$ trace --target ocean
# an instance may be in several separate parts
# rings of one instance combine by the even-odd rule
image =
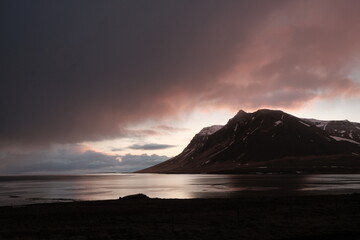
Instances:
[[[27,204],[69,201],[100,200],[115,199],[133,194],[143,193],[153,198],[178,198],[182,199],[193,198],[235,198],[245,196],[273,196],[296,195],[343,194],[360,193],[360,174],[283,175],[249,175],[189,174],[148,174],[124,173],[122,174],[95,174],[73,175],[44,175],[12,176],[0,176],[0,206],[15,206]]]

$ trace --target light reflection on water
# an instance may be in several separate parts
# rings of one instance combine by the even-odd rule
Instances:
[[[84,200],[93,200],[114,199],[132,194],[143,193],[151,197],[166,198],[226,198],[239,197],[247,195],[270,195],[274,196],[281,195],[293,195],[336,194],[360,192],[360,174],[314,175],[225,175],[203,174],[184,174],[180,175],[158,174],[94,174],[90,175],[35,176],[0,176],[0,205],[14,205],[38,202],[45,202],[60,201],[65,199]]]
[[[332,193],[339,193],[339,194],[343,193],[356,192],[360,192],[360,178],[359,174],[345,174],[341,175],[331,174],[325,175],[310,175],[304,179],[306,184],[300,191],[329,191]]]

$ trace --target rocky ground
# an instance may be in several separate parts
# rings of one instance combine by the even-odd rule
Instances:
[[[130,198],[117,200],[43,204],[12,207],[0,207],[0,239],[263,239],[360,239],[360,195],[356,194],[352,195],[279,197],[249,197],[238,199],[192,199],[188,200],[142,199],[136,199]]]

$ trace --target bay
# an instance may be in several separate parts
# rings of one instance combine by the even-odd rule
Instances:
[[[147,174],[125,173],[123,174],[96,174],[74,175],[40,175],[18,176],[0,176],[0,206],[14,205],[13,206],[36,203],[41,203],[67,201],[100,200],[115,199],[132,194],[143,193],[153,198],[178,198],[182,199],[193,198],[235,198],[245,196],[273,196],[298,195],[343,194],[360,193],[360,174],[283,175],[249,175],[191,174]]]

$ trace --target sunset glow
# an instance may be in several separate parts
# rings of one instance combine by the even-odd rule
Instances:
[[[75,1],[22,1],[20,5],[12,1],[5,1],[0,4],[1,26],[1,39],[0,136],[0,174],[52,173],[69,172],[123,172],[137,170],[160,162],[180,153],[196,133],[206,126],[224,124],[240,110],[254,111],[260,108],[280,109],[298,117],[354,121],[360,122],[360,61],[359,1],[316,0],[312,1],[220,1],[154,1]]]

